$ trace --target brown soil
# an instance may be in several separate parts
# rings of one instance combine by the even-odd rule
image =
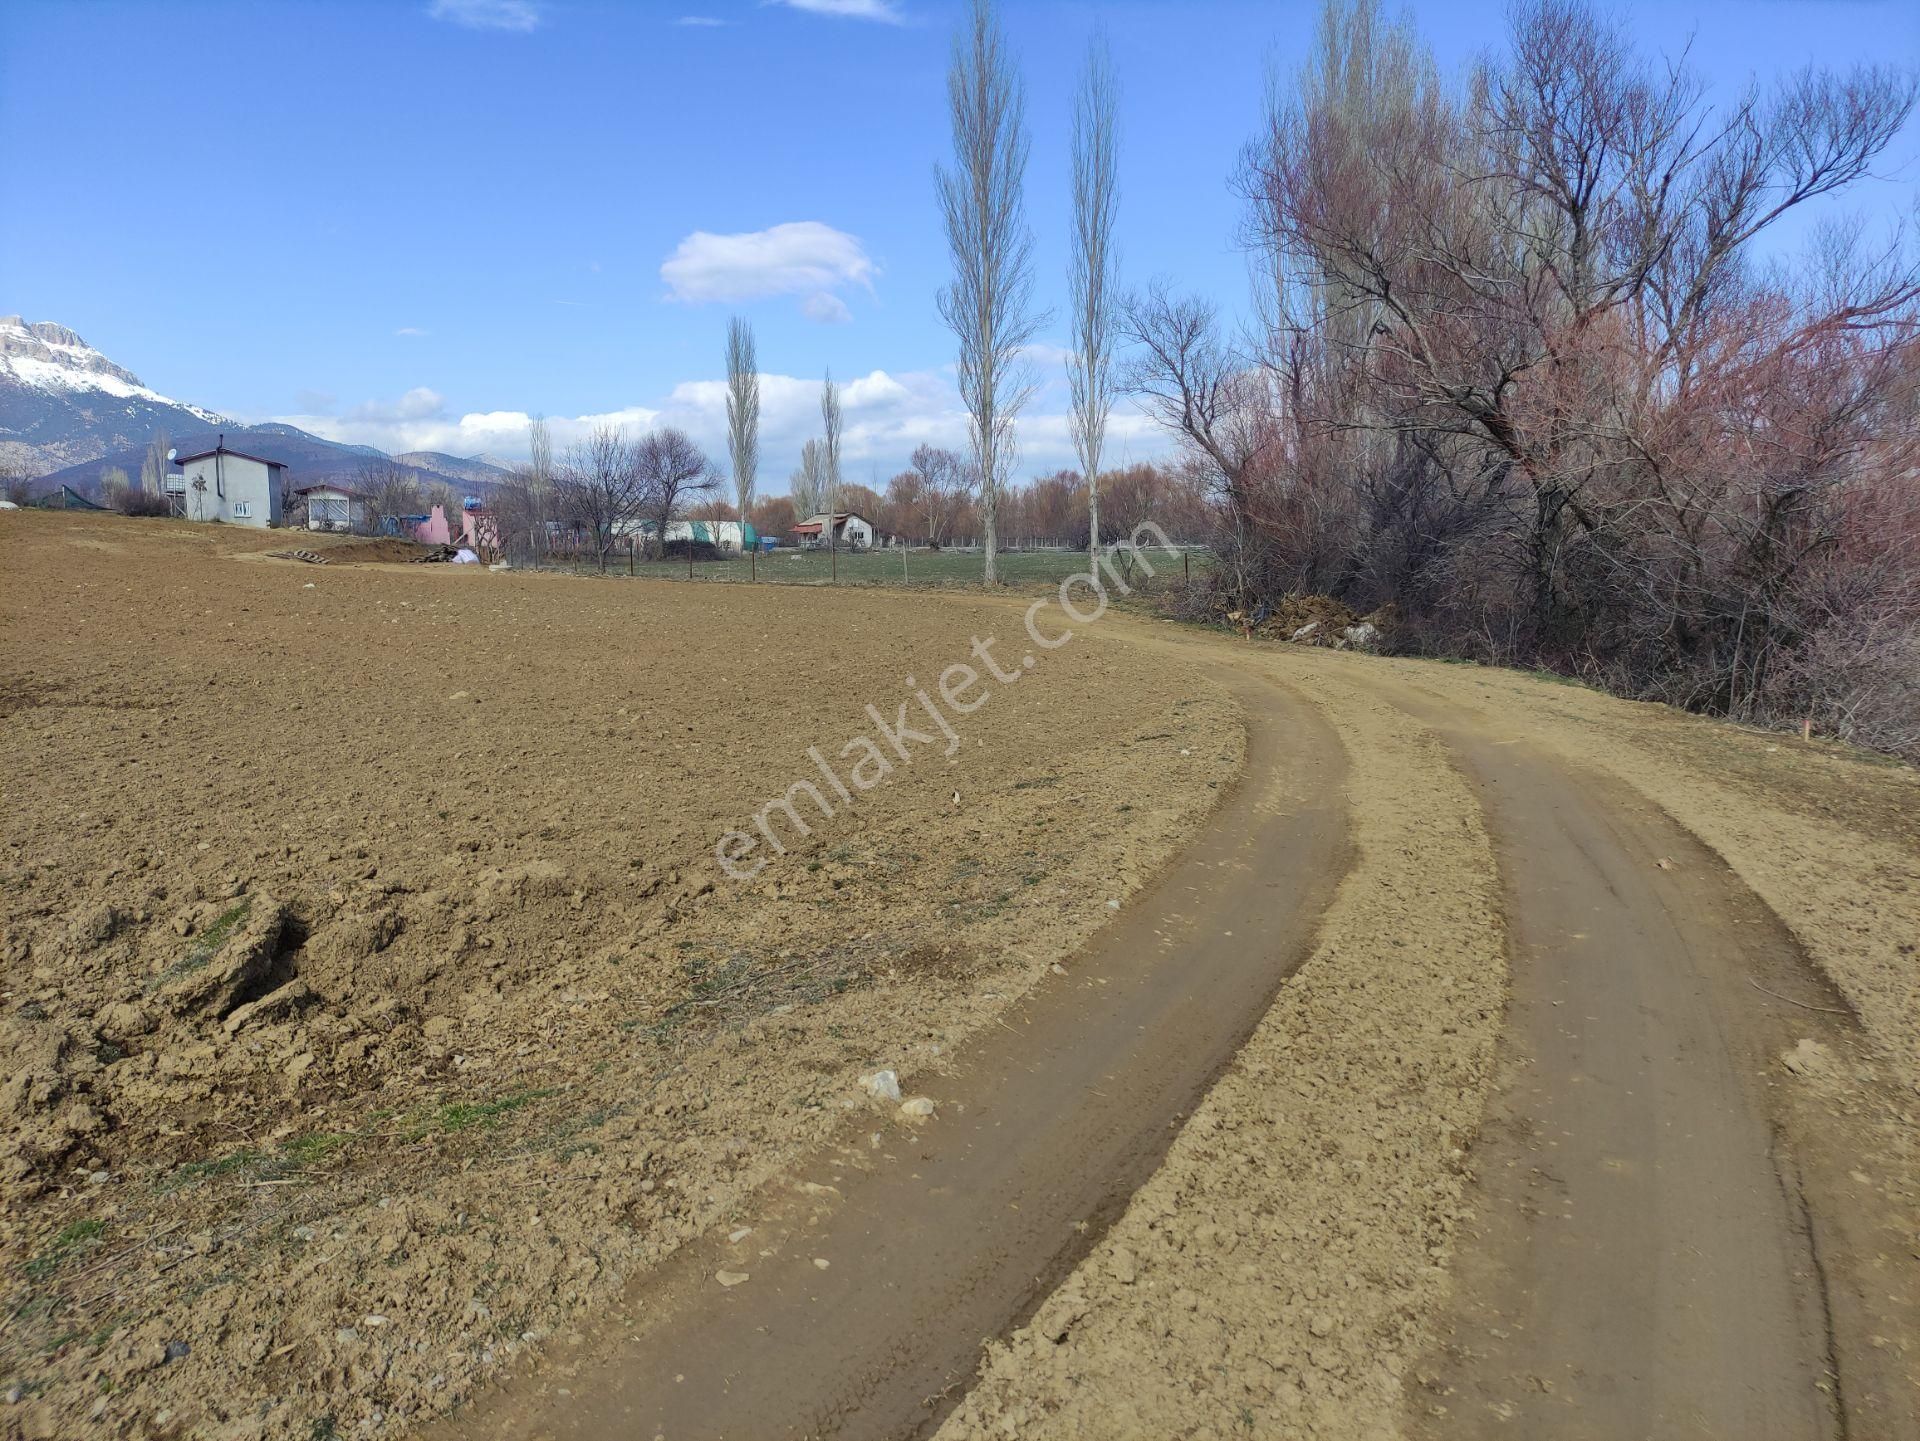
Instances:
[[[1920,995],[1920,782],[1877,761],[1500,672],[1287,651],[1281,672],[1333,715],[1353,754],[1348,791],[1362,857],[1332,906],[1321,950],[1306,964],[1122,1220],[1022,1331],[989,1348],[981,1382],[940,1435],[973,1436],[1920,1436],[1920,1197],[1914,1153],[1915,1001]],[[1399,1098],[1392,1082],[1411,1065],[1420,1114],[1449,1129],[1460,1187],[1428,1201],[1445,1168],[1367,1114]],[[1484,982],[1497,971],[1502,913],[1515,964],[1512,1012],[1496,1049]],[[1302,990],[1368,996],[1358,1013],[1309,1016],[1292,1003]],[[1436,1059],[1464,1059],[1451,1084],[1420,1089]],[[1272,666],[1276,650],[1243,647],[1250,669]]]
[[[156,522],[0,516],[7,646],[0,672],[0,784],[6,785],[6,1185],[8,1429],[31,1435],[377,1435],[452,1409],[515,1358],[513,1387],[461,1412],[446,1434],[906,1435],[945,1420],[942,1437],[1920,1435],[1920,778],[1903,768],[1504,672],[1342,655],[1108,619],[969,722],[961,755],[906,770],[753,886],[705,888],[712,840],[858,727],[860,706],[1020,625],[1003,602],[494,575],[475,569],[232,562],[272,540]],[[856,1078],[886,1065],[940,1103],[920,1125],[869,1110]],[[1347,863],[1311,846],[1344,801]],[[1217,812],[1243,752],[1237,697],[1250,712],[1252,770]],[[1104,924],[1197,827],[1176,869]]]
[[[921,1068],[1002,1011],[1158,869],[1238,771],[1243,733],[1228,697],[1185,664],[1135,674],[1123,649],[1095,637],[1064,648],[968,719],[953,761],[927,750],[747,887],[714,878],[714,841],[866,724],[861,707],[906,699],[903,679],[967,659],[971,636],[1018,634],[1018,617],[974,601],[902,606],[882,595],[489,574],[483,567],[314,566],[263,558],[286,536],[109,517],[0,515],[0,786],[5,786],[0,1176],[6,1290],[0,1435],[274,1436],[379,1435],[460,1404],[491,1371],[613,1297],[832,1131],[866,1070]]]
[[[445,1437],[816,1436],[895,1441],[929,1431],[971,1378],[980,1336],[1004,1334],[1067,1274],[1156,1166],[1179,1124],[1234,1053],[1288,971],[1300,962],[1347,857],[1338,794],[1341,744],[1310,708],[1222,666],[1223,680],[1253,704],[1247,779],[1210,818],[1203,837],[1089,945],[962,1051],[956,1061],[905,1079],[906,1091],[935,1101],[933,1118],[909,1123],[887,1106],[863,1107],[790,1186],[772,1188],[729,1232],[682,1251],[664,1273],[633,1289],[616,1325],[602,1324],[598,1344],[548,1358],[505,1397],[462,1414],[442,1429]]]

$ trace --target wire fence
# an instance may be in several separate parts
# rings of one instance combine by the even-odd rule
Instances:
[[[651,559],[638,549],[621,544],[603,558],[590,548],[552,553],[536,568],[718,583],[963,588],[981,584],[984,561],[979,548],[837,550],[780,548],[767,553],[723,554],[706,559],[692,552]],[[1013,587],[1051,588],[1089,568],[1088,554],[1081,549],[1032,548],[1001,551],[996,558],[1000,582]],[[1154,552],[1127,558],[1123,577],[1131,585],[1146,581],[1189,580],[1212,562],[1210,550],[1184,546],[1176,557]]]

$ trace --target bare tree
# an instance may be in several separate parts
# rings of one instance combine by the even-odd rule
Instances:
[[[0,496],[18,506],[24,507],[32,503],[31,470],[25,460],[18,457],[0,454]]]
[[[166,473],[169,464],[168,455],[171,445],[167,432],[163,429],[155,432],[150,441],[143,456],[140,475],[140,487],[143,493],[152,498],[164,495]]]
[[[743,318],[735,317],[729,321],[726,358],[728,377],[727,411],[729,448],[736,502],[741,517],[750,511],[754,499],[758,459],[760,399],[759,379],[752,329]]]
[[[829,552],[836,550],[835,514],[840,488],[840,452],[841,410],[838,390],[828,371],[824,379],[821,398],[824,438],[821,449],[821,467],[825,493],[824,506]]]
[[[422,491],[416,473],[388,457],[370,458],[359,467],[353,488],[361,499],[360,513],[362,529],[368,534],[379,534],[390,521],[397,523],[400,517],[420,514],[423,509]]]
[[[1253,468],[1273,439],[1270,402],[1263,375],[1222,335],[1214,307],[1199,298],[1174,296],[1157,281],[1140,294],[1129,298],[1120,318],[1120,331],[1136,347],[1126,371],[1127,384],[1148,413],[1211,464],[1227,503],[1238,510],[1246,507]]]
[[[1089,554],[1096,561],[1100,550],[1099,479],[1105,432],[1113,396],[1111,367],[1116,259],[1111,242],[1117,207],[1116,120],[1117,98],[1110,56],[1102,37],[1091,42],[1074,114],[1072,152],[1073,239],[1070,282],[1074,343],[1068,366],[1072,410],[1071,431],[1088,492]]]
[[[636,451],[636,465],[646,503],[655,522],[655,536],[664,555],[667,529],[672,519],[689,506],[713,495],[721,484],[708,458],[683,431],[669,427],[649,433],[639,444]]]
[[[816,438],[809,438],[803,445],[800,464],[791,474],[789,480],[789,491],[797,516],[803,521],[820,512],[824,484],[824,463],[821,442]]]
[[[1032,381],[1020,357],[1043,317],[1032,308],[1031,236],[1025,224],[1024,177],[1028,153],[1023,94],[991,0],[973,0],[955,44],[947,83],[955,163],[937,170],[936,181],[955,273],[939,297],[940,312],[959,342],[959,390],[970,415],[973,448],[980,477],[985,582],[997,582],[995,513],[998,493],[1012,466],[1015,418],[1032,393]]]
[[[501,548],[507,560],[516,565],[538,564],[545,558],[548,548],[548,524],[553,519],[551,486],[536,484],[532,464],[511,466],[505,480],[495,486],[489,507],[496,517]]]
[[[1714,105],[1683,63],[1637,54],[1629,33],[1579,0],[1518,0],[1506,44],[1456,89],[1443,85],[1410,23],[1385,21],[1379,0],[1328,0],[1317,59],[1273,104],[1241,172],[1250,240],[1271,282],[1265,332],[1250,351],[1222,339],[1205,305],[1150,295],[1128,315],[1145,404],[1221,477],[1235,526],[1227,575],[1248,599],[1321,589],[1361,609],[1394,602],[1405,646],[1571,670],[1626,692],[1743,717],[1791,716],[1896,746],[1914,743],[1898,720],[1920,692],[1920,653],[1894,639],[1920,626],[1920,534],[1898,501],[1919,451],[1920,270],[1904,237],[1869,255],[1857,229],[1827,233],[1809,260],[1756,256],[1756,241],[1792,211],[1864,180],[1914,110],[1915,80],[1891,70],[1804,71]]]
[[[639,447],[628,441],[617,427],[603,425],[594,429],[586,439],[569,447],[562,464],[553,475],[553,497],[561,516],[573,529],[591,536],[600,570],[605,571],[608,557],[617,539],[630,534],[635,523],[648,512],[653,498],[640,462]]]
[[[536,566],[546,559],[550,546],[549,523],[557,519],[553,492],[554,466],[550,426],[543,414],[533,413],[528,422],[529,463],[512,469],[511,495],[503,496],[495,508],[500,511],[503,543],[511,559]]]
[[[554,471],[550,426],[543,414],[535,413],[528,419],[529,445],[528,483],[536,490],[545,490],[552,482]]]
[[[972,499],[978,488],[978,474],[965,457],[951,450],[923,444],[913,451],[910,462],[920,481],[915,495],[924,517],[925,536],[929,545],[938,548],[947,538],[954,521]]]

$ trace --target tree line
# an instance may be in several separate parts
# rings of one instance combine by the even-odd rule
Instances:
[[[1559,669],[1624,692],[1741,719],[1798,722],[1908,755],[1920,754],[1920,269],[1905,236],[1877,237],[1860,221],[1825,219],[1797,252],[1775,240],[1785,219],[1859,185],[1914,110],[1915,77],[1889,68],[1805,69],[1715,103],[1682,58],[1642,55],[1622,27],[1578,0],[1520,0],[1501,49],[1457,79],[1443,77],[1411,22],[1386,19],[1377,0],[1329,0],[1313,58],[1291,86],[1278,88],[1235,176],[1262,290],[1255,323],[1231,329],[1207,300],[1152,286],[1123,309],[1130,387],[1207,473],[1221,514],[1219,604],[1252,609],[1292,592],[1325,592],[1364,612],[1391,605],[1405,649]]]
[[[922,547],[982,547],[984,527],[979,478],[969,457],[949,448],[917,446],[907,467],[893,475],[880,490],[858,482],[840,485],[836,508],[868,518],[885,542]],[[1100,475],[1101,544],[1112,544],[1129,535],[1140,521],[1151,519],[1176,541],[1204,543],[1218,526],[1209,479],[1195,466],[1137,463]],[[1087,545],[1091,496],[1079,471],[1062,469],[1004,489],[998,500],[997,533],[1003,546],[1077,548]],[[760,534],[783,539],[797,523],[824,510],[823,493],[796,473],[789,494],[752,499],[746,516]],[[697,520],[733,520],[741,516],[737,503],[711,495],[689,512]]]

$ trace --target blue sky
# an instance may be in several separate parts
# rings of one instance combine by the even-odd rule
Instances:
[[[930,175],[946,148],[943,79],[958,0],[408,0],[288,4],[9,0],[0,7],[0,164],[9,215],[0,229],[0,309],[65,323],[164,393],[250,420],[285,419],[339,439],[509,457],[524,453],[524,414],[546,412],[564,441],[598,417],[683,424],[719,455],[722,334],[730,312],[752,319],[768,379],[761,490],[779,492],[813,423],[822,369],[846,383],[848,479],[885,479],[921,439],[959,445],[965,435],[934,295],[949,271]],[[1238,310],[1248,289],[1226,177],[1259,116],[1266,74],[1294,71],[1310,44],[1316,2],[1007,0],[1004,15],[1027,81],[1033,146],[1028,195],[1040,299],[1059,316],[1041,339],[1064,344],[1067,106],[1090,29],[1105,25],[1122,84],[1122,264],[1130,281],[1162,275]],[[1681,48],[1722,91],[1806,62],[1920,61],[1920,5],[1829,0],[1637,0],[1619,7],[1651,49]],[[1500,38],[1501,0],[1418,0],[1410,7],[1445,69],[1454,69]],[[1023,473],[1067,464],[1064,382],[1043,359],[1042,386],[1022,434]],[[1851,203],[1875,216],[1909,215],[1920,183],[1920,128],[1910,124],[1879,183]],[[1137,416],[1120,418],[1122,452],[1144,457],[1165,448]]]

